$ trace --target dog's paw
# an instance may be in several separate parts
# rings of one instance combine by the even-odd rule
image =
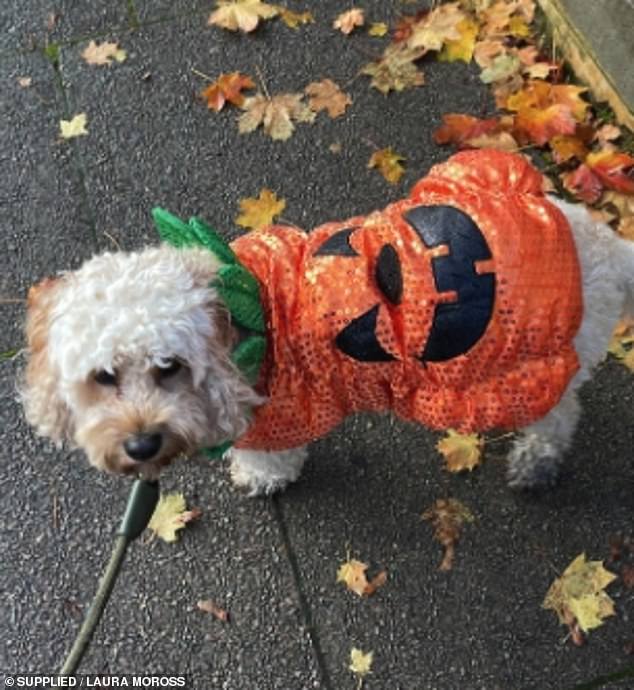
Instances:
[[[510,488],[518,490],[531,490],[550,489],[558,483],[562,459],[559,450],[551,443],[534,434],[530,434],[517,439],[508,457],[507,483]]]
[[[247,491],[248,497],[269,496],[285,489],[288,484],[295,481],[299,478],[307,453],[304,447],[285,451],[279,451],[273,453],[231,448],[225,455],[230,461],[230,475],[235,486]]]

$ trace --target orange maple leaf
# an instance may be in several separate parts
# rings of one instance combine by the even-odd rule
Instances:
[[[564,135],[556,135],[549,141],[549,145],[552,151],[556,163],[561,164],[575,157],[578,161],[583,162],[588,153],[588,150],[581,139],[576,136]]]
[[[561,104],[554,104],[546,108],[528,108],[520,110],[515,117],[514,130],[520,140],[529,141],[541,146],[545,144],[554,136],[565,134],[574,134],[576,127],[576,122],[568,106]]]
[[[604,149],[594,153],[590,153],[586,158],[585,162],[588,167],[601,181],[605,187],[627,194],[634,194],[634,158],[625,153],[608,149]]]
[[[251,78],[238,72],[221,74],[220,77],[201,92],[201,97],[206,100],[208,107],[219,113],[227,101],[237,106],[242,106],[245,98],[241,90],[254,88],[255,85]]]
[[[433,136],[434,142],[440,145],[451,143],[460,146],[464,145],[467,140],[494,132],[499,126],[499,122],[498,118],[481,119],[469,115],[456,113],[443,114],[443,125],[434,131]]]
[[[564,187],[573,194],[587,203],[591,204],[597,201],[601,195],[603,187],[600,180],[587,165],[583,164],[571,172],[567,172],[561,175],[561,177]]]

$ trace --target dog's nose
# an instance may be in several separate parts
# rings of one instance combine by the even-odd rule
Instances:
[[[161,434],[140,433],[129,437],[124,443],[124,448],[128,456],[132,459],[138,461],[146,461],[157,455],[162,443],[162,438]]]

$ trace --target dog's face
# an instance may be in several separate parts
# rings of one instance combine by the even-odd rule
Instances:
[[[238,437],[247,428],[249,408],[260,401],[229,360],[234,336],[226,311],[209,283],[218,267],[214,256],[206,250],[180,250],[163,247],[130,254],[104,254],[88,261],[77,271],[36,285],[29,294],[27,333],[29,352],[23,396],[27,419],[40,433],[57,441],[67,440],[83,449],[93,465],[111,472],[156,476],[160,469],[176,457]]]

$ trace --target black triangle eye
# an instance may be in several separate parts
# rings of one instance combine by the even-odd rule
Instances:
[[[117,378],[116,373],[105,370],[100,370],[94,374],[94,379],[97,384],[104,386],[117,386]]]

